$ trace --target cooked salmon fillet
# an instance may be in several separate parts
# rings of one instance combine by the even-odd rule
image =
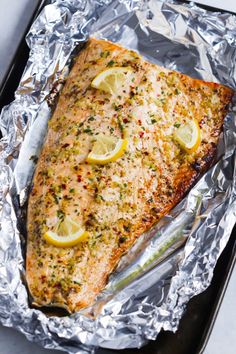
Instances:
[[[194,79],[148,62],[135,52],[105,40],[90,39],[75,60],[48,125],[48,132],[37,165],[28,204],[27,228],[28,232],[26,270],[27,283],[35,304],[39,306],[62,306],[72,313],[93,304],[97,295],[105,286],[111,273],[117,265],[122,255],[129,250],[136,240],[181,200],[196,180],[209,166],[213,160],[229,102],[233,94],[232,90],[222,85]],[[88,163],[86,159],[98,134],[120,138],[127,137],[128,146],[124,154],[115,161],[102,165]],[[86,230],[89,236],[73,247],[57,247],[46,241],[43,235],[49,230],[53,230],[59,219],[68,216]],[[98,74],[111,67],[127,67],[132,69],[132,76],[119,95],[114,95],[92,87],[91,83]],[[194,151],[185,151],[174,138],[174,131],[190,119],[195,120],[200,128],[201,143]]]

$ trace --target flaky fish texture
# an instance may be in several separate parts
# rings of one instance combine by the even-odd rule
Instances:
[[[62,306],[70,312],[74,312],[93,304],[97,295],[105,286],[109,276],[116,266],[123,254],[129,250],[137,238],[150,228],[164,215],[180,201],[197,179],[209,166],[213,160],[229,102],[233,94],[232,90],[222,85],[194,79],[180,73],[147,62],[137,53],[105,40],[90,39],[87,44],[74,61],[73,66],[61,93],[53,115],[49,122],[47,135],[38,162],[28,203],[27,226],[28,233],[26,275],[29,290],[37,306]],[[128,139],[128,146],[125,153],[115,161],[104,165],[89,164],[86,160],[95,138],[99,134]],[[59,219],[68,216],[88,231],[88,238],[72,247],[57,247],[45,241],[43,235],[49,230],[53,230]],[[91,83],[98,74],[111,67],[127,67],[133,71],[130,81],[118,96],[92,87]],[[190,119],[197,121],[200,128],[201,142],[195,151],[185,151],[174,138],[174,131]]]

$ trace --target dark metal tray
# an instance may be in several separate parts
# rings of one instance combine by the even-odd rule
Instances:
[[[130,349],[119,351],[103,349],[98,349],[98,354],[107,354],[118,353],[129,354],[133,353],[148,354],[203,354],[205,346],[209,338],[214,321],[221,302],[223,299],[225,290],[234,264],[236,260],[236,228],[235,226],[229,241],[220,258],[215,269],[213,279],[209,288],[203,293],[193,298],[189,303],[182,319],[178,330],[175,334],[171,332],[161,332],[158,336],[156,340],[139,349]],[[29,53],[29,50],[24,39],[25,35],[34,19],[37,14],[44,5],[50,1],[45,0],[35,1],[35,11],[25,33],[22,33],[22,40],[20,44],[15,50],[15,55],[9,62],[9,66],[6,71],[4,80],[0,86],[0,111],[4,105],[11,103],[14,98],[14,94],[27,61]],[[211,7],[201,6],[211,11],[216,11],[223,12],[222,10],[210,8]]]
[[[13,48],[15,44],[15,54],[12,50],[12,55],[9,56],[8,66],[3,68],[5,71],[3,75],[3,79],[0,82],[0,112],[2,107],[7,104],[11,102],[14,98],[14,93],[17,87],[27,61],[28,60],[29,50],[26,43],[24,39],[34,19],[40,11],[42,7],[46,4],[46,0],[34,0],[34,6],[31,6],[30,9],[26,9],[29,13],[28,15],[30,19],[29,23],[24,26],[24,29],[21,34],[21,40],[15,42],[17,43],[12,43]],[[0,3],[1,12],[3,10]]]

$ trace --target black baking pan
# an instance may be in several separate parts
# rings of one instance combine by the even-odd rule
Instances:
[[[236,228],[234,228],[229,241],[218,261],[214,272],[214,276],[211,284],[207,290],[201,294],[195,297],[188,303],[186,311],[180,323],[179,330],[175,333],[162,331],[155,341],[150,342],[142,348],[138,349],[128,349],[119,351],[99,348],[98,354],[110,354],[115,353],[130,354],[134,353],[145,354],[203,354],[205,347],[210,335],[220,304],[223,300],[225,291],[236,257],[235,253],[236,247]],[[29,50],[24,38],[29,28],[35,17],[42,7],[50,1],[42,0],[35,2],[35,10],[26,30],[22,35],[22,40],[19,46],[15,50],[15,54],[13,58],[9,60],[9,66],[6,71],[3,81],[0,86],[0,111],[4,105],[10,103],[14,98],[14,93],[17,87],[28,58]],[[217,9],[206,6],[201,6],[209,10],[223,12],[222,10]]]
[[[19,42],[15,45],[15,54],[13,50],[13,55],[9,59],[8,65],[5,69],[2,80],[0,83],[0,111],[3,106],[11,102],[14,98],[14,93],[18,85],[29,55],[29,49],[24,39],[34,19],[40,11],[42,7],[46,4],[46,0],[34,0],[34,6],[31,6],[29,12],[30,10],[29,18],[31,14],[32,15],[28,24],[25,25],[24,29],[21,34],[21,38]],[[2,12],[1,6],[1,2],[0,8]]]

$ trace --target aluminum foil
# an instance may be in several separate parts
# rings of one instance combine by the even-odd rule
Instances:
[[[201,79],[223,83],[235,89],[236,83],[236,19],[233,15],[208,12],[192,4],[186,5],[174,2],[163,2],[155,0],[56,0],[44,8],[32,26],[27,37],[31,53],[13,102],[2,110],[0,128],[3,135],[0,146],[0,321],[6,326],[13,327],[24,333],[27,338],[45,347],[63,350],[69,353],[89,353],[99,346],[118,349],[143,346],[148,340],[156,338],[161,329],[176,331],[181,317],[190,298],[206,289],[211,281],[215,265],[230,236],[236,217],[235,151],[236,131],[236,108],[235,100],[225,120],[224,133],[218,148],[218,162],[200,180],[183,201],[158,223],[156,227],[142,237],[133,248],[121,261],[115,273],[111,276],[107,287],[99,296],[95,305],[91,308],[69,316],[50,316],[42,311],[30,307],[24,280],[24,259],[25,247],[24,230],[25,226],[24,209],[35,164],[35,158],[39,153],[46,131],[47,121],[51,114],[53,100],[67,74],[75,47],[79,48],[91,35],[112,40],[139,52],[150,61]]]

